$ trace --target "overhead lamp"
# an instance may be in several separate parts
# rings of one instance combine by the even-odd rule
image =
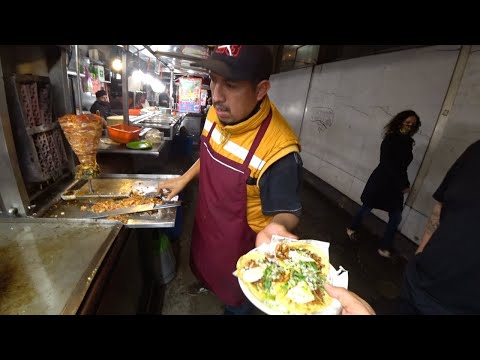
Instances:
[[[122,70],[122,61],[118,58],[117,58],[112,61],[112,66],[113,70],[117,71],[118,72]]]

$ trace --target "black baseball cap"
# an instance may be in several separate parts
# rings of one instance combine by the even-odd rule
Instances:
[[[197,62],[191,65],[205,68],[229,80],[235,81],[240,80],[259,80],[269,79],[272,72],[273,64],[273,56],[271,51],[267,45],[217,45],[214,49],[209,58]]]

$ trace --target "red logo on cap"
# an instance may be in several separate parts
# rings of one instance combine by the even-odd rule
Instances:
[[[242,45],[221,45],[216,48],[215,52],[221,54],[225,54],[229,56],[234,57],[236,58],[239,54]]]

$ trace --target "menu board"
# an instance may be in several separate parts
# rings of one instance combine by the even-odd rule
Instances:
[[[178,111],[186,113],[201,113],[201,92],[202,78],[188,77],[183,77],[179,79]]]

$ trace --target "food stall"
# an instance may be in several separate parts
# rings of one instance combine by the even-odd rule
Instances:
[[[179,175],[163,174],[113,174],[81,169],[82,160],[58,119],[67,114],[75,114],[70,94],[74,93],[68,78],[66,65],[71,55],[71,46],[28,46],[0,47],[0,163],[2,167],[0,178],[0,247],[1,266],[0,285],[4,291],[0,301],[0,314],[70,314],[147,313],[153,276],[145,264],[151,262],[150,250],[145,245],[145,232],[140,236],[138,230],[175,228],[178,205],[156,208],[165,201],[155,196],[158,182]],[[134,196],[142,198],[141,205],[154,204],[150,210],[133,214],[123,214],[121,218],[98,218],[99,212],[109,210],[94,210],[98,204],[120,201]],[[159,154],[161,145],[145,150],[128,149],[122,144],[116,148],[99,141],[95,152],[106,151],[126,151],[136,154]],[[122,288],[125,273],[132,276],[129,289]],[[155,114],[146,114],[146,119]]]
[[[182,121],[186,114],[182,113],[178,113],[172,114],[171,109],[167,108],[161,108],[153,107],[151,108],[147,108],[145,113],[140,116],[136,117],[131,120],[131,123],[137,126],[141,126],[147,129],[156,129],[160,130],[163,134],[163,139],[168,141],[173,139],[174,135],[178,132],[179,127]]]

